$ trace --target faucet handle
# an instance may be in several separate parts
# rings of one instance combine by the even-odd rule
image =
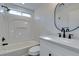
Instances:
[[[67,38],[71,39],[73,35],[74,34],[69,34],[69,37]]]
[[[2,42],[6,41],[5,40],[4,36],[3,38],[2,36]]]
[[[61,33],[57,33],[59,34],[59,37],[61,37]]]

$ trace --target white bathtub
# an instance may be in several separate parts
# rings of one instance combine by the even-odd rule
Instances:
[[[27,42],[23,42],[15,44],[9,44],[6,46],[0,46],[0,56],[18,56],[27,55],[28,49],[33,46],[36,45],[40,44],[39,43],[35,41],[25,41]]]

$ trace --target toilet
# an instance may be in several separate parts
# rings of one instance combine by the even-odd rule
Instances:
[[[40,54],[40,46],[35,46],[31,47],[28,51],[28,55],[31,56],[39,56]]]

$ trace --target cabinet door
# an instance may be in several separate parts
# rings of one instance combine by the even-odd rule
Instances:
[[[46,56],[48,56],[50,54],[53,56],[79,56],[79,54],[78,50],[72,48],[67,46],[58,44],[44,40],[42,40],[40,41],[41,49],[41,53],[39,54]]]
[[[49,48],[42,45],[41,48],[42,48],[40,54],[42,56],[54,56],[54,52],[55,51],[51,50],[51,47],[49,50]]]
[[[42,45],[41,48],[43,48],[39,50],[41,50],[40,53],[41,56],[48,56],[49,51],[47,47],[46,49],[46,47]]]
[[[47,44],[45,44],[47,43],[41,40],[40,41],[40,55],[43,56],[54,56],[54,50],[50,48],[52,47],[50,46]]]
[[[52,49],[54,50],[55,54],[55,55],[60,56],[79,56],[79,52],[78,52],[74,49],[70,47],[64,46],[63,44],[63,46],[55,44],[52,44]]]

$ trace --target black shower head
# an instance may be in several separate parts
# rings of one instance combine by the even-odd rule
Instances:
[[[2,5],[1,7],[3,7],[7,9],[7,11],[11,11],[10,10],[7,6]]]

